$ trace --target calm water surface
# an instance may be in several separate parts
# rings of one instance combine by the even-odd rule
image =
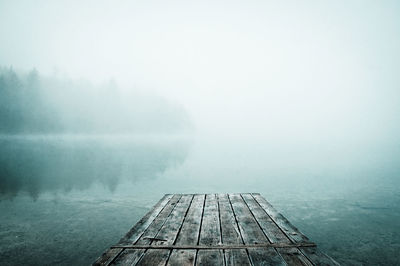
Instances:
[[[315,144],[278,146],[256,141],[236,141],[204,138],[192,139],[180,137],[96,137],[70,136],[56,137],[1,137],[0,145],[0,265],[53,265],[88,265],[108,247],[116,242],[166,193],[259,192],[324,251],[344,265],[395,265],[400,263],[400,191],[399,180],[400,166],[398,146],[380,144],[365,147],[365,145],[340,147],[325,145],[323,151]]]

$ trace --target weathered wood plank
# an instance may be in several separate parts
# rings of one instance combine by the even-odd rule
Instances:
[[[150,212],[143,217],[119,242],[121,244],[130,244],[135,243],[149,226],[168,203],[172,198],[175,195],[167,194],[160,200],[160,202],[156,205],[154,206],[152,212]]]
[[[117,259],[111,264],[116,266],[123,265],[135,265],[141,258],[145,252],[145,249],[137,249],[134,251],[131,249],[125,249],[117,258]]]
[[[213,265],[224,265],[224,259],[222,250],[200,250],[199,252],[198,250],[196,265],[204,265],[208,266]]]
[[[93,264],[94,266],[103,265],[108,265],[121,253],[123,249],[121,248],[116,248],[112,249],[109,249],[104,252]]]
[[[166,241],[152,241],[151,245],[170,245],[174,243],[177,236],[181,228],[184,221],[185,217],[193,198],[193,195],[183,195],[179,201],[176,206],[168,217],[160,230],[155,237],[158,239],[163,239]],[[165,265],[169,257],[171,250],[151,249],[153,250],[147,250],[142,258],[138,263],[138,265]]]
[[[226,194],[218,194],[218,200],[220,212],[221,227],[222,237],[222,242],[225,244],[242,244],[244,243],[242,238],[233,212],[232,207]]]
[[[254,266],[265,265],[273,265],[286,266],[287,264],[283,259],[277,252],[275,249],[271,248],[262,248],[258,249],[250,249],[249,252],[249,256],[251,261]]]
[[[202,216],[205,199],[205,194],[201,195],[194,195],[193,199],[184,221],[181,229],[177,238],[175,242],[176,245],[197,245],[199,239],[200,229],[200,225],[202,220]],[[193,265],[195,261],[196,257],[196,252],[195,248],[190,250],[173,250],[168,261],[168,265]]]
[[[261,195],[254,194],[186,194],[166,195],[121,239],[119,243],[108,250],[93,265],[238,265],[338,265],[334,260],[317,249],[303,234],[278,212]]]
[[[218,203],[215,194],[207,194],[206,196],[200,232],[199,244],[204,245],[212,245],[221,244],[221,233],[218,208]],[[222,250],[199,250],[197,254],[196,265],[224,265],[224,258]]]
[[[171,198],[167,204],[139,238],[135,244],[139,244],[144,245],[152,244],[153,240],[161,229],[167,218],[171,213],[181,198],[181,195],[177,194]],[[112,264],[119,265],[126,265],[133,261],[137,262],[145,254],[145,250],[141,249],[128,249],[123,252],[122,256],[118,256]]]
[[[269,243],[268,239],[265,236],[263,232],[255,220],[247,206],[239,194],[229,194],[229,198],[234,212],[237,219],[238,224],[244,243],[248,244]]]
[[[309,247],[305,248],[300,248],[301,252],[315,265],[327,265],[325,266],[332,265],[336,265],[334,266],[340,265],[340,264],[330,257],[324,253],[319,250],[318,248],[314,247]]]
[[[189,266],[193,266],[195,262],[196,254],[196,250],[194,249],[179,250],[175,249],[176,250],[173,250],[168,261],[168,266],[182,266],[180,265]]]
[[[301,265],[312,266],[313,264],[296,248],[276,248],[276,249],[283,258],[288,265]]]
[[[252,194],[253,197],[268,214],[271,218],[282,230],[291,241],[295,243],[300,243],[309,242],[309,239],[303,234],[293,225],[281,214],[268,202],[264,198],[258,194]],[[314,264],[319,265],[337,265],[339,264],[315,247],[309,247],[305,248],[298,248],[308,259],[310,261]]]
[[[243,200],[240,194],[229,194],[229,198],[238,224],[244,243],[247,244],[270,243],[252,215],[249,209]],[[248,250],[250,259],[253,265],[286,265],[286,264],[282,257],[278,254],[274,248],[256,248]]]
[[[160,249],[150,249],[152,250],[147,250],[143,257],[140,260],[136,265],[139,266],[150,266],[148,265],[157,266],[164,266],[170,254],[170,250]]]
[[[271,243],[292,243],[290,240],[269,216],[266,212],[258,203],[251,194],[242,194],[242,197],[253,215],[264,232],[264,233]],[[280,248],[276,249],[279,253],[289,265],[312,265],[310,261],[296,248]]]
[[[159,239],[163,239],[166,241],[161,241],[153,242],[152,245],[167,245],[174,244],[180,230],[183,225],[184,220],[193,199],[193,195],[184,195],[177,204],[176,206],[169,216],[159,232],[156,237]]]
[[[194,195],[193,200],[184,222],[181,230],[176,240],[176,244],[185,245],[194,245],[198,243],[200,228],[202,217],[203,209],[205,201],[205,194],[201,195]]]
[[[167,219],[175,208],[180,200],[181,200],[182,196],[178,194],[175,194],[168,204],[163,210],[150,225],[144,233],[135,244],[152,244],[154,238],[157,238],[157,235],[167,220]]]
[[[219,219],[217,199],[215,194],[207,194],[204,207],[204,211],[202,219],[201,231],[200,235],[199,244],[204,245],[209,245],[220,244],[221,242],[220,224]]]
[[[220,214],[220,218],[222,238],[222,244],[244,244],[233,212],[232,207],[226,194],[218,194],[218,202]],[[224,253],[226,265],[251,265],[248,256],[247,252],[244,248],[239,250],[225,250],[225,253]]]
[[[276,211],[274,207],[261,196],[258,194],[252,194],[253,197],[268,214],[271,218],[293,242],[297,243],[302,242],[309,242],[309,239],[303,234],[294,226],[282,215],[277,211]]]
[[[225,255],[225,262],[227,266],[234,265],[251,265],[248,254],[246,250],[247,249],[227,249],[229,250],[225,250],[224,257]]]
[[[272,243],[266,242],[268,243],[252,244],[227,244],[205,245],[166,245],[168,244],[162,245],[138,245],[140,244],[125,246],[112,246],[114,247],[130,249],[149,249],[147,248],[154,249],[224,249],[244,249],[265,247],[282,248],[289,248],[310,247],[314,247],[317,245],[308,243],[303,244],[299,243],[300,244],[290,243]]]
[[[136,224],[120,241],[120,243],[130,244],[137,240],[144,232],[147,228],[153,221],[155,218],[166,205],[173,196],[174,195],[167,194],[162,197],[154,207],[138,222]],[[99,257],[93,265],[107,265],[111,263],[122,251],[122,249],[115,248],[109,249]]]
[[[251,212],[257,220],[261,228],[271,243],[292,243],[289,239],[281,230],[269,216],[265,211],[252,196],[251,194],[241,194],[244,200]]]

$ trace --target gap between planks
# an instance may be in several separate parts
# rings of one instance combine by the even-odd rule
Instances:
[[[136,224],[119,243],[111,247],[106,253],[110,253],[112,258],[96,265],[109,265],[114,263],[122,253],[138,250],[141,255],[133,265],[145,263],[143,259],[154,255],[157,249],[167,252],[162,258],[162,264],[170,265],[170,259],[177,254],[172,250],[191,250],[183,259],[191,258],[193,266],[199,263],[217,263],[223,265],[236,265],[226,257],[231,255],[230,250],[242,250],[247,257],[249,265],[255,265],[252,256],[264,256],[257,253],[266,248],[273,249],[285,264],[285,260],[290,265],[319,265],[318,256],[326,256],[322,261],[327,265],[339,265],[330,258],[316,249],[316,244],[311,242],[292,225],[279,213],[258,193],[237,193],[233,194],[181,194],[165,195],[153,209],[140,220],[144,226],[137,232],[135,232]],[[176,243],[179,237],[186,221],[195,197],[205,197],[198,209],[202,211],[198,218],[199,222],[196,241],[192,243]],[[252,226],[256,226],[265,238],[264,242],[246,243],[243,238],[243,229],[243,220],[239,224],[237,211],[243,214],[243,210],[239,211],[238,206],[244,207],[244,213],[249,213],[255,222]],[[226,225],[221,222],[221,203],[224,207],[224,213],[228,207],[233,219],[233,226],[237,231],[240,238],[239,242],[230,243],[228,239],[223,238],[223,229]],[[270,237],[265,230],[265,223],[260,224],[260,210],[264,211],[263,215],[272,221],[273,225],[286,239],[285,243],[271,241]],[[158,234],[164,229],[166,221],[173,218],[180,221],[174,232],[167,235],[173,237],[164,243],[163,239],[157,239]],[[147,231],[159,217],[167,206],[171,209],[167,215],[162,215],[161,225],[153,237],[144,236]],[[188,206],[181,211],[181,218],[172,216],[174,210],[183,197],[190,198]],[[129,239],[133,234],[139,235],[130,243]],[[170,204],[173,197],[180,197],[175,203]],[[230,197],[235,197],[235,209]],[[141,239],[147,239],[146,243],[137,243]],[[153,218],[143,222],[144,217]],[[259,250],[255,253],[248,250]],[[161,203],[166,197],[169,199]],[[253,208],[257,208],[255,214]],[[298,260],[293,260],[294,256]]]

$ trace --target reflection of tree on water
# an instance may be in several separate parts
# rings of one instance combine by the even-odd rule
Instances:
[[[11,69],[0,67],[0,133],[11,137],[0,136],[0,199],[4,197],[13,197],[20,191],[26,191],[36,199],[42,191],[85,189],[97,182],[104,184],[113,191],[121,178],[136,180],[140,178],[152,178],[174,164],[182,162],[185,158],[186,146],[178,145],[180,149],[174,146],[177,141],[154,142],[144,139],[136,140],[114,137],[97,137],[83,138],[80,134],[94,135],[98,134],[111,135],[123,134],[130,135],[148,135],[177,134],[183,132],[190,132],[191,126],[187,113],[182,106],[155,95],[142,93],[138,91],[123,92],[112,82],[98,86],[87,82],[41,76],[34,70],[28,74],[20,74]],[[29,137],[30,134],[36,135],[47,134],[59,135],[59,137]],[[75,134],[75,137],[67,138],[61,134]],[[12,135],[24,136],[28,137],[16,137]]]
[[[114,190],[121,179],[135,180],[155,177],[170,167],[183,162],[186,156],[188,143],[184,141],[174,140],[161,142],[130,140],[121,141],[109,140],[99,140],[87,138],[77,140],[65,138],[61,139],[34,140],[30,139],[2,139],[0,141],[0,198],[13,198],[21,191],[28,192],[33,198],[37,198],[42,191],[68,191],[72,189],[86,189],[96,182],[103,184]]]

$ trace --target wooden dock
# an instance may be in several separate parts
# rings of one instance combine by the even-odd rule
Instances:
[[[244,194],[167,194],[115,245],[110,248],[98,258],[94,265],[339,265],[335,261],[323,253],[304,235],[285,218],[279,213],[258,193]]]

